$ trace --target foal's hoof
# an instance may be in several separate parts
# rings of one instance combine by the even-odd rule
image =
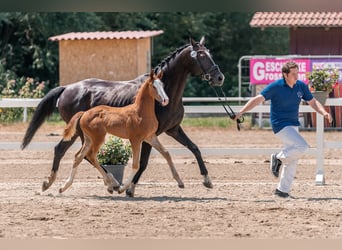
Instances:
[[[120,186],[115,186],[117,185],[113,186],[109,186],[107,189],[107,191],[111,194],[113,194],[114,191],[118,191]]]
[[[43,192],[47,190],[49,187],[49,183],[45,181],[44,181],[42,185],[42,190]]]
[[[121,185],[118,189],[118,193],[120,194],[126,190],[124,187],[124,185]]]

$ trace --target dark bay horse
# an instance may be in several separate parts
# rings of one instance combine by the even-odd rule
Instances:
[[[83,136],[83,143],[81,149],[76,153],[71,173],[65,184],[59,191],[61,193],[71,186],[76,173],[77,168],[85,157],[101,174],[105,184],[109,188],[107,190],[111,193],[116,189],[120,193],[126,190],[132,182],[134,176],[138,170],[139,166],[141,146],[143,141],[150,142],[155,137],[158,126],[158,121],[155,114],[155,100],[159,102],[162,106],[167,106],[169,99],[164,90],[163,84],[160,80],[162,71],[156,76],[151,70],[150,75],[141,86],[133,103],[123,107],[113,107],[105,105],[100,105],[92,108],[86,111],[80,111],[73,116],[65,128],[63,137],[65,141],[69,140],[76,134],[76,127],[78,124]],[[132,169],[131,173],[125,182],[119,188],[119,182],[115,179],[111,173],[106,173],[97,160],[97,154],[105,139],[107,133],[123,138],[129,139],[132,149]]]
[[[184,115],[184,109],[182,98],[187,78],[190,74],[201,77],[213,86],[221,86],[224,81],[224,76],[221,72],[218,66],[213,60],[208,50],[204,45],[204,36],[199,42],[195,42],[192,38],[189,43],[179,48],[173,52],[154,68],[155,72],[162,70],[163,74],[162,81],[164,84],[165,91],[170,100],[168,106],[164,107],[156,104],[155,111],[159,124],[156,134],[158,135],[164,132],[189,149],[195,156],[199,166],[200,172],[204,179],[203,184],[209,188],[213,187],[199,149],[185,133],[180,125]],[[88,79],[64,86],[60,86],[53,89],[44,97],[37,107],[23,139],[22,150],[29,144],[38,129],[49,115],[51,115],[55,109],[58,101],[58,110],[64,121],[68,122],[75,113],[100,105],[118,106],[125,106],[132,103],[138,89],[148,75],[141,75],[135,79],[128,81],[118,81],[114,82],[97,79]],[[68,149],[74,142],[80,134],[79,132],[69,141],[61,141],[56,145],[51,175],[48,182],[43,182],[43,191],[47,189],[53,182],[52,177],[54,172],[58,171],[60,161]],[[140,167],[133,180],[131,187],[126,190],[127,195],[133,196],[135,186],[144,170],[146,169],[151,150],[151,145],[144,142],[142,146],[140,162]]]

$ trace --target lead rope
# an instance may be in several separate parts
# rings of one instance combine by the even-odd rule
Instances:
[[[221,92],[224,98],[224,100],[219,96],[216,90],[213,86],[211,86],[213,89],[218,99],[221,103],[223,107],[230,119],[234,120],[236,116],[236,115],[228,103],[227,98],[221,86],[220,88]],[[237,124],[237,128],[239,132],[240,130],[240,124],[244,122],[244,118],[242,115],[242,117],[236,120]],[[226,107],[227,105],[228,109]],[[230,112],[228,110],[229,108]]]

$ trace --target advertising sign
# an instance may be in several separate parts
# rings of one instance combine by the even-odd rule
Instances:
[[[257,59],[250,59],[250,84],[267,84],[276,80],[282,78],[282,74],[281,70],[283,65],[290,60],[290,59],[281,59],[273,58]],[[291,59],[291,60],[296,62],[299,66],[299,70],[298,79],[304,81],[302,82],[309,83],[306,76],[307,72],[311,71],[311,65],[309,59]]]

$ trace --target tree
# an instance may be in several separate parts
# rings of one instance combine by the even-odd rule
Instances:
[[[105,29],[106,27],[100,18],[93,13],[14,13],[1,13],[0,18],[0,31],[2,39],[0,43],[0,61],[5,70],[10,71],[19,77],[25,76],[32,77],[36,80],[47,81],[50,89],[58,84],[58,44],[47,40],[51,36],[68,32],[87,31]]]
[[[248,25],[253,13],[243,12],[136,12],[128,13],[120,12],[108,13],[104,12],[96,13],[84,12],[70,13],[33,13],[11,12],[9,13],[0,13],[0,52],[1,72],[6,72],[6,76],[13,75],[20,77],[31,77],[40,81],[49,81],[48,89],[58,85],[59,72],[58,67],[58,43],[49,41],[49,37],[70,32],[108,31],[137,30],[163,30],[164,34],[153,38],[153,46],[152,65],[155,66],[163,59],[176,49],[189,41],[190,36],[198,41],[201,37],[205,35],[207,45],[216,62],[225,76],[224,90],[228,96],[236,96],[238,84],[238,70],[237,66],[239,58],[244,55],[261,54],[288,54],[288,45],[289,35],[287,29],[270,28],[263,30],[252,28]],[[190,77],[184,93],[185,96],[215,96],[210,86],[197,77]],[[0,75],[0,89],[3,82],[4,77]]]

